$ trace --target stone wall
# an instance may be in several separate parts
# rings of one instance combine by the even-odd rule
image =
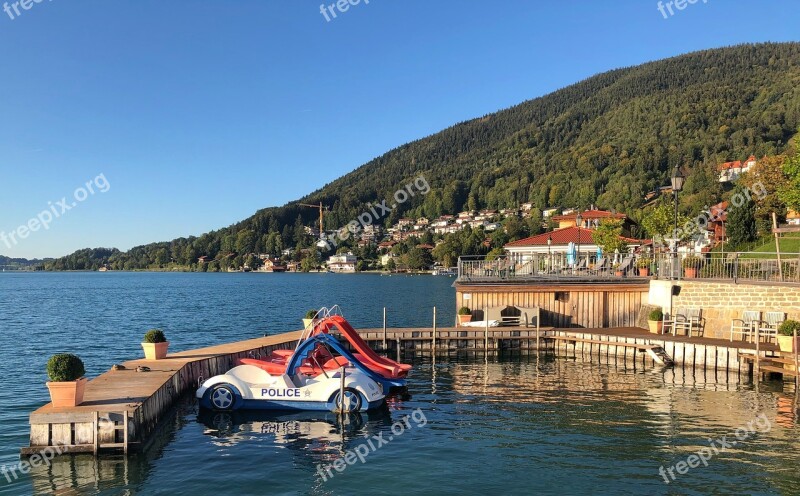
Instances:
[[[690,281],[684,280],[676,283],[680,288],[680,293],[672,298],[671,304],[677,308],[698,307],[702,309],[705,322],[705,337],[729,339],[730,333],[730,326],[732,319],[741,318],[743,310],[763,311],[781,311],[787,313],[790,319],[800,320],[800,286],[752,284],[708,281]],[[670,310],[669,294],[672,292],[664,288],[673,286],[671,281],[652,281],[649,299],[650,304],[662,306],[666,311]]]

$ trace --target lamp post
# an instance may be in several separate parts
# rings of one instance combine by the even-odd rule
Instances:
[[[578,229],[577,249],[576,266],[577,267],[580,258],[581,246],[581,233],[582,223],[583,219],[579,211],[576,217],[576,222]]]
[[[675,274],[680,274],[679,270],[676,271],[678,259],[678,196],[683,187],[685,181],[685,177],[681,171],[680,166],[676,164],[671,178],[671,182],[674,198],[674,230],[673,234],[674,240],[673,263],[673,277],[676,277]]]

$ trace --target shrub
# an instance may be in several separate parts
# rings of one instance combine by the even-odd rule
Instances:
[[[318,312],[319,311],[315,309],[311,309],[307,311],[304,318],[307,319],[314,319],[316,316]]]
[[[465,306],[458,309],[458,315],[471,315],[471,310],[467,307]]]
[[[800,322],[793,320],[786,320],[779,326],[778,331],[779,334],[785,336],[793,336],[795,329],[798,333],[800,336]]]
[[[695,256],[688,256],[683,259],[681,263],[683,268],[701,268],[703,260],[699,257]]]
[[[158,329],[150,329],[144,336],[144,341],[142,342],[149,343],[162,343],[167,341],[165,336],[162,330]]]
[[[85,375],[85,369],[82,360],[78,357],[72,354],[56,354],[51,357],[47,364],[47,373],[51,382],[72,382],[77,380]]]
[[[649,313],[648,320],[653,321],[659,321],[663,320],[663,312],[661,308],[658,308],[653,310]]]

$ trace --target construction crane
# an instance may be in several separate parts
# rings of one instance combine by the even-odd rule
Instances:
[[[324,211],[330,209],[326,205],[325,207],[321,201],[318,205],[299,203],[300,207],[301,206],[312,208],[319,209],[319,236],[322,241],[324,234],[323,222],[324,216]]]

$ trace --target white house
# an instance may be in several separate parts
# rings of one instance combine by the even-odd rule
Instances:
[[[357,257],[351,253],[336,255],[330,257],[327,263],[328,269],[333,272],[352,273],[356,271]]]

